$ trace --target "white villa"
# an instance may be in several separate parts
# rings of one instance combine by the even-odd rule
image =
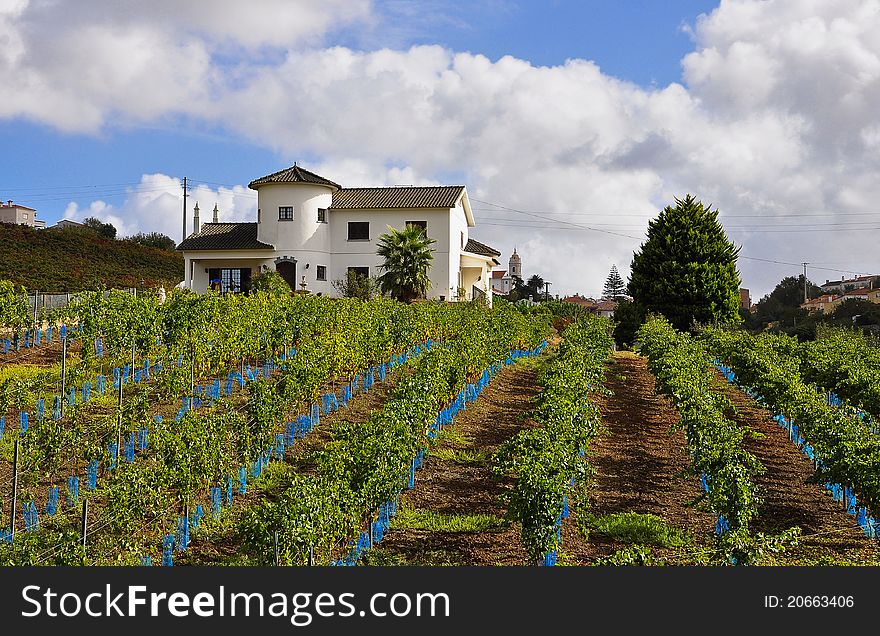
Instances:
[[[215,205],[213,222],[199,225],[198,204],[194,210],[194,231],[177,248],[184,255],[186,288],[202,292],[214,286],[225,292],[247,291],[252,276],[260,271],[277,270],[293,289],[329,296],[338,296],[331,282],[346,278],[349,269],[370,276],[379,275],[381,260],[376,253],[378,239],[390,226],[401,229],[410,224],[423,227],[434,243],[434,261],[429,273],[431,283],[428,298],[438,300],[468,300],[484,297],[491,304],[491,271],[501,253],[469,237],[469,229],[476,226],[465,186],[346,188],[296,165],[250,182],[249,187],[258,192],[256,222],[220,223]]]

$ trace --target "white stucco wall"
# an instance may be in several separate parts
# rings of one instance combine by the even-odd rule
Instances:
[[[376,254],[378,237],[388,231],[388,226],[403,229],[407,221],[427,221],[427,236],[437,242],[431,246],[435,250],[433,264],[428,274],[432,284],[428,297],[434,299],[442,296],[449,300],[450,271],[457,280],[458,259],[456,254],[455,269],[450,268],[450,217],[448,209],[414,209],[350,210],[329,210],[330,221],[331,247],[333,255],[333,267],[331,271],[331,280],[342,279],[346,276],[348,267],[369,267],[370,276],[382,274],[379,266],[382,261]],[[348,240],[348,222],[370,222],[369,240]]]
[[[278,251],[301,251],[319,254],[329,254],[330,248],[329,224],[317,222],[317,212],[319,208],[329,208],[332,201],[333,188],[301,183],[262,184],[258,189],[258,200],[259,218],[257,238],[262,242],[274,245]],[[279,221],[279,210],[281,206],[294,208],[293,221]]]
[[[271,269],[276,269],[275,259],[289,258],[296,261],[296,289],[300,289],[300,283],[304,275],[308,291],[327,295],[332,292],[331,279],[332,262],[329,211],[325,217],[328,222],[318,223],[318,208],[330,208],[333,189],[327,186],[299,183],[262,184],[258,188],[258,203],[259,215],[257,239],[276,247],[274,258],[269,264]],[[279,210],[281,206],[294,208],[292,221],[279,221]],[[318,280],[318,266],[326,268],[326,280]]]
[[[21,225],[35,226],[36,216],[36,211],[23,206],[13,205],[11,206],[4,204],[0,208],[0,222]]]
[[[456,207],[451,210],[449,216],[449,239],[451,247],[448,256],[449,270],[452,274],[445,292],[447,299],[457,298],[458,288],[462,285],[467,291],[467,286],[459,276],[462,248],[467,242],[469,237],[467,217],[460,202]]]
[[[466,300],[473,300],[473,287],[480,289],[486,296],[487,301],[492,305],[491,284],[491,271],[494,264],[491,259],[463,254],[461,257],[462,277]]]

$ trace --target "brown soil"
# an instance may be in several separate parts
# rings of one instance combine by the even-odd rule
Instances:
[[[0,366],[16,364],[24,364],[42,367],[49,367],[60,364],[64,346],[59,338],[57,328],[53,332],[53,343],[43,344],[37,347],[29,348],[22,348],[17,351],[12,349],[6,354],[0,353]],[[73,357],[78,358],[82,348],[82,339],[75,338],[68,341],[68,355]]]
[[[789,438],[789,433],[774,421],[770,413],[745,393],[729,383],[719,374],[715,387],[730,398],[736,412],[727,415],[760,434],[761,438],[747,438],[743,446],[755,455],[766,469],[765,473],[757,477],[756,482],[763,490],[764,503],[759,510],[759,516],[753,525],[754,531],[775,534],[793,526],[799,526],[804,534],[798,546],[787,550],[775,560],[779,563],[804,564],[843,562],[876,564],[880,558],[880,549],[877,542],[868,540],[851,515],[845,512],[841,503],[836,503],[824,487],[807,482],[813,474],[813,464]]]
[[[647,367],[645,358],[626,353],[617,353],[607,366],[605,386],[613,393],[607,396],[594,396],[607,431],[594,441],[590,450],[591,467],[594,473],[588,487],[588,507],[580,506],[581,516],[588,512],[598,516],[626,512],[657,515],[673,526],[684,531],[695,540],[694,550],[711,538],[715,521],[712,515],[691,504],[701,493],[699,479],[685,474],[690,465],[684,432],[671,430],[679,420],[678,412],[666,397],[654,392],[654,379]],[[574,510],[570,521],[563,524],[562,552],[571,562],[588,565],[598,557],[606,556],[627,546],[597,532],[589,532],[589,539],[584,539],[575,522],[579,510]],[[655,550],[664,558],[672,559],[674,555]]]
[[[423,468],[417,472],[415,488],[401,496],[401,506],[409,509],[430,511],[450,515],[489,515],[502,519],[505,513],[502,495],[512,486],[512,480],[495,478],[492,471],[492,453],[520,430],[535,425],[526,418],[533,406],[532,401],[539,391],[537,366],[547,361],[547,356],[542,356],[536,364],[520,363],[503,369],[476,401],[460,414],[453,425],[447,427],[432,455],[426,458]],[[519,524],[505,524],[498,528],[477,532],[459,532],[403,528],[390,530],[372,554],[368,553],[368,562],[416,565],[525,565],[529,559],[521,544]],[[482,454],[483,460],[462,462],[452,459],[441,459],[436,454],[441,449]]]

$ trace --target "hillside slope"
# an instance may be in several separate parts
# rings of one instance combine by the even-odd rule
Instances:
[[[183,280],[183,258],[181,254],[142,246],[129,241],[108,239],[90,231],[74,228],[37,230],[30,227],[0,223],[0,279],[7,279],[32,291],[62,292],[107,287],[138,287],[143,279],[145,287],[163,285],[168,289]]]

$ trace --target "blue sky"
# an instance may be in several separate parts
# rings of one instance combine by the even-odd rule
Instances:
[[[439,43],[458,51],[469,51],[483,54],[494,60],[505,55],[511,55],[544,66],[558,65],[571,58],[594,60],[607,74],[646,86],[681,81],[681,58],[693,49],[694,43],[681,26],[688,24],[693,25],[698,16],[719,6],[717,0],[552,0],[541,2],[497,2],[437,2],[439,18],[433,14],[429,24],[408,35],[409,43]],[[396,3],[388,3],[386,9],[389,20],[393,21],[398,14],[393,9]]]
[[[880,271],[875,203],[880,197],[880,4],[877,0],[548,0],[212,0],[209,10],[198,0],[113,1],[9,0],[0,3],[0,82],[6,98],[0,101],[0,197],[33,206],[44,219],[99,217],[116,225],[122,235],[155,230],[180,239],[181,177],[190,177],[193,200],[209,211],[217,202],[223,220],[253,219],[257,200],[247,182],[296,162],[345,185],[464,183],[477,204],[474,237],[509,255],[516,245],[526,274],[540,273],[561,293],[598,294],[612,264],[625,276],[650,217],[688,192],[716,207],[731,238],[741,247],[740,273],[756,299],[810,261],[813,280]]]

